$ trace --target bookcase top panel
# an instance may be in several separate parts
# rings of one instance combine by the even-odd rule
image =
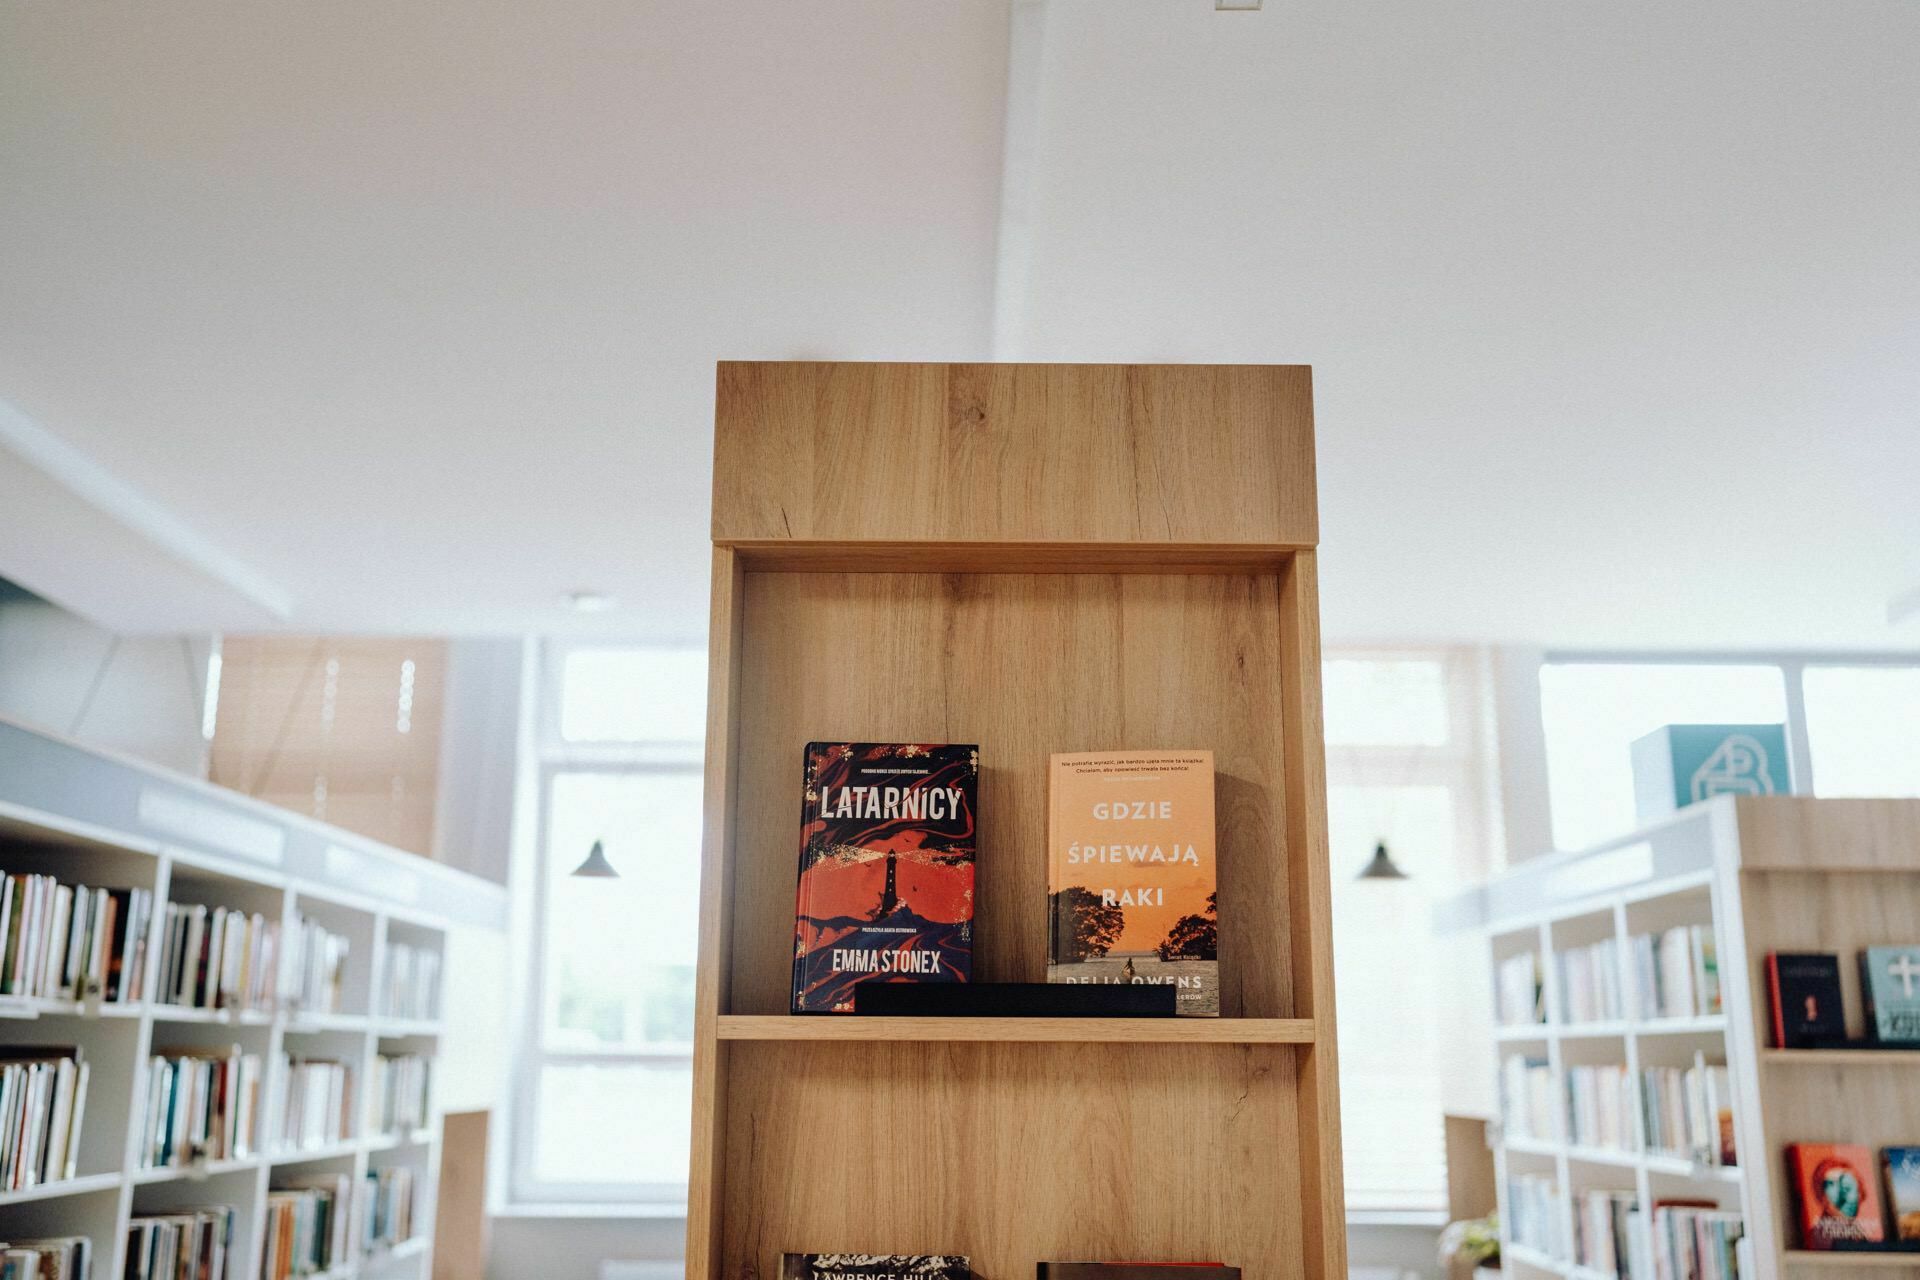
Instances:
[[[1310,368],[1301,366],[961,364],[885,364],[834,362],[722,362],[717,369],[713,538],[718,543],[869,541],[910,542],[1224,544],[1298,548],[1318,542]]]

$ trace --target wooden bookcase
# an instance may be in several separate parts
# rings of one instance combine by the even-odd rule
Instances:
[[[727,363],[718,368],[713,521],[713,603],[688,1252],[689,1280],[773,1280],[783,1251],[965,1253],[985,1280],[1029,1280],[1042,1259],[1217,1260],[1241,1266],[1249,1280],[1331,1280],[1345,1274],[1319,682],[1310,370],[1300,367]],[[975,978],[1043,981],[1046,951],[1046,763],[1050,751],[1203,746],[1216,752],[1223,1017],[1212,1020],[788,1017],[802,750],[807,740],[974,741],[981,751]]]
[[[1824,951],[1840,955],[1850,1037],[1865,1036],[1856,957],[1861,948],[1920,940],[1920,800],[1764,797],[1714,800],[1594,849],[1533,860],[1475,894],[1494,962],[1529,951],[1543,957],[1547,979],[1546,1022],[1495,1027],[1496,1058],[1515,1053],[1547,1058],[1557,1082],[1573,1062],[1680,1065],[1698,1050],[1730,1066],[1740,1166],[1736,1170],[1703,1166],[1640,1150],[1594,1150],[1554,1138],[1503,1137],[1495,1143],[1505,1229],[1510,1175],[1542,1173],[1558,1184],[1562,1217],[1558,1240],[1545,1250],[1505,1238],[1503,1255],[1524,1280],[1542,1274],[1602,1280],[1572,1260],[1573,1194],[1590,1189],[1632,1190],[1644,1205],[1661,1198],[1700,1197],[1743,1212],[1746,1220],[1745,1280],[1865,1268],[1920,1273],[1920,1255],[1909,1253],[1810,1253],[1798,1249],[1797,1220],[1785,1176],[1784,1147],[1792,1142],[1855,1142],[1873,1147],[1920,1142],[1920,1052],[1897,1050],[1775,1050],[1771,1044],[1763,958],[1771,951]],[[1629,975],[1621,974],[1630,1003],[1625,1020],[1602,1025],[1567,1022],[1555,962],[1560,951],[1611,936],[1620,939],[1679,924],[1712,925],[1725,1008],[1720,1017],[1655,1020],[1632,1008]]]

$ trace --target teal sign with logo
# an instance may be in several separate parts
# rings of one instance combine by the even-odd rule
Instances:
[[[1792,792],[1784,724],[1748,724],[1740,725],[1668,725],[1632,743],[1636,807],[1640,821],[1648,822],[1717,795],[1772,795]]]

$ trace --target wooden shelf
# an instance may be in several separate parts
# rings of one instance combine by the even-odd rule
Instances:
[[[770,1041],[1007,1042],[1312,1044],[1316,1037],[1311,1019],[1249,1018],[906,1017],[732,1015],[719,1017],[720,1040]]]
[[[1920,1268],[1920,1252],[1888,1251],[1838,1251],[1784,1250],[1781,1255],[1782,1261],[1790,1265],[1805,1266],[1859,1268]]]
[[[1920,1066],[1920,1050],[1874,1049],[1870,1050],[1804,1049],[1764,1049],[1760,1054],[1762,1061],[1769,1064],[1802,1066],[1867,1065],[1883,1065]]]

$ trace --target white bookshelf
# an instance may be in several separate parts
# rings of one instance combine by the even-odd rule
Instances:
[[[0,1045],[78,1045],[92,1068],[76,1178],[0,1194],[0,1239],[84,1234],[94,1240],[94,1280],[115,1280],[124,1273],[128,1220],[144,1213],[229,1204],[237,1210],[228,1273],[232,1280],[255,1280],[260,1275],[268,1192],[281,1173],[347,1173],[357,1189],[369,1170],[404,1165],[415,1169],[414,1237],[328,1271],[326,1280],[419,1280],[429,1274],[440,1144],[439,1055],[444,1029],[439,1019],[389,1018],[377,1003],[388,939],[440,952],[439,1012],[445,1010],[448,930],[492,909],[497,891],[472,892],[468,877],[235,796],[236,822],[285,824],[271,860],[258,830],[220,827],[226,796],[208,797],[202,783],[135,778],[143,796],[176,784],[188,805],[204,804],[212,844],[240,850],[236,856],[29,806],[8,795],[20,757],[0,758],[0,871],[54,875],[65,883],[150,890],[154,897],[142,998],[122,1005],[0,997]],[[279,918],[284,935],[302,913],[351,938],[338,1010],[241,1013],[166,1005],[156,999],[165,902],[246,908]],[[145,1064],[154,1053],[174,1048],[225,1049],[234,1045],[261,1056],[265,1072],[251,1155],[172,1170],[141,1168],[134,1122],[144,1108]],[[310,1150],[267,1147],[282,1095],[277,1060],[282,1051],[345,1061],[353,1068],[350,1139]],[[375,1057],[385,1052],[433,1056],[427,1124],[401,1133],[375,1133],[371,1084]],[[0,722],[0,756],[10,734],[29,749],[65,746]],[[94,759],[92,764],[127,773],[128,764]],[[429,905],[442,896],[450,909],[443,915]]]
[[[1920,1254],[1818,1254],[1798,1249],[1797,1223],[1783,1175],[1785,1145],[1796,1141],[1854,1142],[1876,1147],[1920,1141],[1920,1053],[1902,1050],[1777,1050],[1768,1047],[1770,1019],[1763,968],[1768,951],[1822,951],[1840,954],[1850,1036],[1865,1034],[1853,957],[1862,947],[1920,942],[1920,801],[1768,797],[1713,800],[1594,849],[1531,860],[1445,909],[1442,923],[1484,929],[1493,963],[1526,951],[1541,955],[1545,986],[1545,1023],[1495,1026],[1495,1061],[1519,1052],[1547,1061],[1560,1114],[1551,1137],[1510,1135],[1493,1125],[1505,1258],[1518,1272],[1606,1280],[1573,1263],[1574,1195],[1588,1189],[1631,1190],[1643,1208],[1658,1199],[1697,1198],[1742,1212],[1747,1224],[1740,1259],[1744,1280],[1764,1280],[1832,1269],[1920,1270]],[[1696,1051],[1729,1065],[1739,1168],[1719,1168],[1641,1149],[1638,1107],[1631,1150],[1595,1150],[1566,1142],[1565,1072],[1577,1063],[1625,1065],[1637,1099],[1642,1065],[1685,1065]],[[1624,970],[1628,938],[1683,923],[1712,926],[1724,1011],[1711,1017],[1648,1019],[1630,1006],[1636,995],[1630,972],[1620,974],[1627,1016],[1617,1022],[1569,1026],[1563,1019],[1557,957],[1562,951],[1610,937],[1618,940]],[[1559,1247],[1548,1252],[1510,1239],[1509,1177],[1517,1172],[1547,1174],[1557,1184]]]

